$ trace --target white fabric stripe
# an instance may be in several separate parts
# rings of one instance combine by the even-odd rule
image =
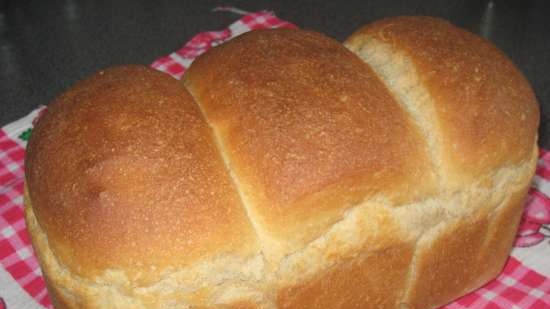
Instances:
[[[227,6],[220,6],[212,9],[213,12],[229,12],[234,13],[240,15],[246,15],[251,13],[249,12],[235,7]]]
[[[29,309],[39,309],[44,308],[40,305],[25,291],[17,283],[1,266],[0,268],[0,295],[4,300],[8,308]]]
[[[545,179],[544,178],[537,175],[535,175],[532,182],[532,186],[536,188],[543,193],[548,197],[550,197],[550,182]]]
[[[550,263],[548,263],[548,257],[550,257],[550,246],[549,239],[545,239],[545,240],[535,246],[524,248],[517,247],[513,248],[511,255],[521,261],[525,266],[530,268],[544,276],[550,277]]]
[[[248,26],[241,21],[240,20],[230,25],[229,28],[231,32],[231,38],[233,38],[235,37],[251,30]]]
[[[180,64],[186,68],[187,68],[190,66],[193,61],[192,59],[184,58],[182,57],[178,54],[174,52],[175,53],[171,53],[170,56],[176,63]]]
[[[2,130],[13,140],[23,147],[26,147],[26,142],[18,138],[20,134],[32,126],[32,122],[34,119],[45,106],[41,105],[26,116],[18,120],[8,124],[3,127],[2,126]]]
[[[155,64],[155,69],[160,70],[158,71],[166,72],[166,67],[164,63],[159,63],[161,64]]]

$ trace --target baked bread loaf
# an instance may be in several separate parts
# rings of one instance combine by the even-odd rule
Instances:
[[[182,82],[142,66],[126,66],[104,70],[81,82],[55,100],[37,124],[27,148],[25,204],[27,223],[55,308],[435,308],[484,284],[500,271],[510,251],[537,156],[538,105],[528,82],[509,60],[489,42],[438,19],[426,17],[401,17],[382,20],[363,27],[342,44],[317,33],[299,30],[262,30],[248,33],[208,51],[191,65]]]

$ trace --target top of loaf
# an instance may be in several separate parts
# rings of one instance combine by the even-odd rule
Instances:
[[[124,270],[126,275],[144,280],[155,280],[164,269],[176,266],[183,267],[211,257],[227,254],[245,257],[257,251],[256,239],[230,178],[217,151],[209,130],[193,100],[181,83],[162,73],[141,66],[123,66],[102,71],[79,83],[54,101],[36,125],[28,146],[26,161],[26,179],[35,215],[48,238],[51,249],[62,263],[79,275],[94,276],[108,269]]]
[[[264,245],[267,256],[275,259],[302,248],[325,231],[332,224],[341,218],[344,211],[371,197],[377,196],[396,204],[415,201],[432,193],[435,185],[427,146],[414,124],[382,82],[366,64],[336,41],[318,33],[285,29],[256,31],[239,37],[209,51],[195,61],[184,76],[185,84],[203,110],[219,141],[220,148],[232,169],[244,198],[244,204]]]
[[[538,105],[533,91],[525,77],[501,51],[488,41],[438,18],[408,16],[383,19],[364,26],[347,39],[344,44],[374,68],[414,118],[423,131],[434,154],[434,161],[440,172],[441,181],[451,188],[463,187],[480,178],[488,176],[499,167],[517,164],[530,158],[536,139],[539,117]]]
[[[107,69],[81,82],[54,101],[37,125],[29,143],[26,165],[26,179],[34,211],[56,257],[77,274],[91,278],[106,270],[121,270],[133,278],[158,280],[166,270],[178,270],[226,255],[246,259],[255,255],[274,263],[310,245],[357,205],[372,199],[389,208],[414,203],[468,184],[504,166],[518,164],[530,159],[535,145],[538,109],[532,92],[524,78],[504,55],[489,43],[439,20],[428,18],[396,18],[375,23],[357,32],[343,45],[320,34],[301,30],[267,30],[251,32],[210,50],[194,62],[184,77],[184,84],[145,67],[130,66]],[[402,225],[384,217],[377,236]]]

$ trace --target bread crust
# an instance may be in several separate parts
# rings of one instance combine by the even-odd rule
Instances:
[[[220,148],[239,183],[248,211],[263,242],[269,242],[267,258],[273,261],[296,250],[323,234],[327,227],[339,220],[345,210],[375,195],[382,195],[392,203],[398,204],[421,199],[435,192],[434,175],[426,145],[418,130],[373,71],[358,58],[337,42],[318,33],[285,29],[252,32],[210,50],[194,62],[184,77],[185,84],[200,106],[218,138]]]
[[[416,110],[426,118],[416,122],[431,122],[420,124],[429,130],[427,138],[435,140],[431,146],[436,153],[436,160],[441,171],[442,179],[449,187],[467,186],[473,181],[486,176],[501,166],[520,163],[530,157],[539,124],[539,108],[533,91],[525,77],[501,51],[488,41],[438,18],[405,16],[380,20],[363,27],[349,37],[344,44],[370,64],[386,83],[394,85],[393,92],[398,88],[406,88],[408,99],[400,101],[409,106],[409,110]],[[392,76],[392,71],[400,67],[402,71]]]
[[[446,23],[428,18],[393,18],[365,27],[345,42],[357,56],[324,35],[298,30],[276,30],[251,32],[206,53],[195,62],[183,78],[185,85],[144,67],[130,66],[104,70],[77,85],[52,103],[46,116],[38,122],[30,142],[26,162],[25,214],[27,223],[55,308],[436,308],[484,284],[499,272],[509,253],[537,158],[536,133],[538,109],[526,80],[496,48]],[[472,87],[477,75],[485,86],[466,94],[462,103],[457,100],[462,88]],[[456,76],[452,73],[454,61],[467,69]],[[436,39],[447,33],[451,39],[441,45]],[[484,69],[470,77],[469,65]],[[483,44],[478,52],[467,43]]]
[[[144,67],[129,66],[105,70],[78,84],[54,102],[37,125],[29,142],[26,159],[26,178],[35,213],[42,227],[48,235],[49,243],[62,263],[80,276],[93,277],[110,268],[123,271],[124,275],[142,284],[155,281],[174,265],[189,265],[216,255],[231,254],[244,257],[258,254],[259,250],[254,232],[241,205],[240,200],[213,142],[208,127],[191,97],[177,81],[164,74]]]

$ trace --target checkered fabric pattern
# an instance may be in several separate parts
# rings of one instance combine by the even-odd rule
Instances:
[[[494,280],[490,282],[483,287],[467,295],[444,307],[444,309],[465,309],[469,308],[502,309],[517,309],[530,308],[537,309],[550,308],[550,280],[526,267],[520,262],[514,258],[510,258],[501,274]]]
[[[24,160],[26,141],[32,129],[33,122],[45,107],[41,107],[22,119],[6,126],[0,130],[0,257],[0,276],[3,270],[9,274],[9,279],[36,303],[19,307],[32,308],[51,307],[51,303],[46,291],[45,284],[31,246],[29,236],[25,228],[23,213],[23,204]],[[526,308],[535,309],[550,308],[550,278],[532,269],[518,258],[511,256],[499,277],[477,290],[442,308],[449,309],[480,308]],[[224,30],[200,33],[194,37],[181,49],[154,62],[151,66],[179,79],[195,58],[211,48],[245,32],[255,29],[285,27],[296,27],[291,24],[278,18],[269,12],[248,13]],[[549,222],[539,220],[550,207],[550,152],[541,151],[537,172],[520,230],[517,245],[521,243],[522,237],[536,235],[539,246],[547,237],[540,232]],[[0,286],[0,309],[11,308],[10,301],[14,304],[18,301],[3,299],[4,286]],[[528,245],[534,246],[530,237],[527,241]]]
[[[5,131],[0,131],[0,264],[27,293],[43,306],[50,307],[50,302],[37,260],[34,255],[24,221],[23,208],[24,160],[25,150],[21,145],[14,141],[14,137],[7,135]],[[0,287],[0,297],[2,297],[2,287]]]
[[[271,13],[263,11],[264,12],[249,13],[236,22],[232,24],[227,28],[221,31],[215,31],[203,32],[195,36],[179,50],[157,60],[151,66],[156,69],[165,72],[179,80],[183,74],[195,58],[206,52],[210,48],[216,46],[241,34],[252,30],[274,28],[293,28],[297,27],[288,22],[281,20]],[[232,10],[230,7],[226,10]]]

